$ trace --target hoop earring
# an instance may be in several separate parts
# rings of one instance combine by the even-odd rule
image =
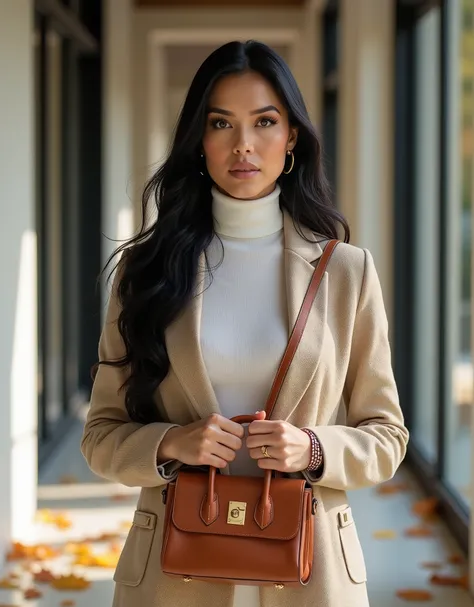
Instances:
[[[283,170],[283,173],[287,175],[290,174],[294,167],[294,156],[293,151],[289,150],[287,151],[287,155],[291,156],[291,165],[289,169],[287,170]]]
[[[204,172],[203,171],[199,171],[201,176],[204,176]],[[202,158],[200,159],[204,159],[204,154],[201,153],[200,157]]]

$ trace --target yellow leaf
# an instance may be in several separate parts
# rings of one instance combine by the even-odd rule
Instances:
[[[91,585],[89,581],[82,577],[76,576],[73,574],[70,575],[60,576],[55,579],[51,584],[52,587],[58,590],[83,590],[88,589]]]
[[[18,583],[14,581],[7,578],[4,578],[0,580],[0,589],[16,589],[19,587]]]
[[[390,540],[396,538],[396,532],[392,530],[378,530],[373,533],[373,537],[376,539],[386,540]]]

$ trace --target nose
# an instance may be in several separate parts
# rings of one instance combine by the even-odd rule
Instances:
[[[247,134],[243,130],[239,133],[238,140],[235,144],[233,150],[234,154],[236,155],[253,154],[254,150],[254,146]]]

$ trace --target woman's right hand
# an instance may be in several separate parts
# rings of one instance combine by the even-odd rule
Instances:
[[[158,461],[163,462],[171,460],[177,460],[187,465],[200,466],[206,465],[222,468],[234,460],[235,454],[242,446],[242,439],[244,435],[244,430],[242,426],[218,414],[213,414],[206,418],[185,426],[172,428],[167,432],[160,445],[158,452]]]

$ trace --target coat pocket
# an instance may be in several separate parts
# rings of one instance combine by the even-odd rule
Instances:
[[[344,559],[349,576],[354,583],[363,583],[367,581],[367,575],[365,562],[359,538],[350,507],[338,513],[339,532]]]
[[[149,558],[155,532],[157,520],[156,514],[136,510],[134,516],[133,523],[128,535],[113,578],[115,582],[128,586],[138,586],[141,582],[144,576]]]

